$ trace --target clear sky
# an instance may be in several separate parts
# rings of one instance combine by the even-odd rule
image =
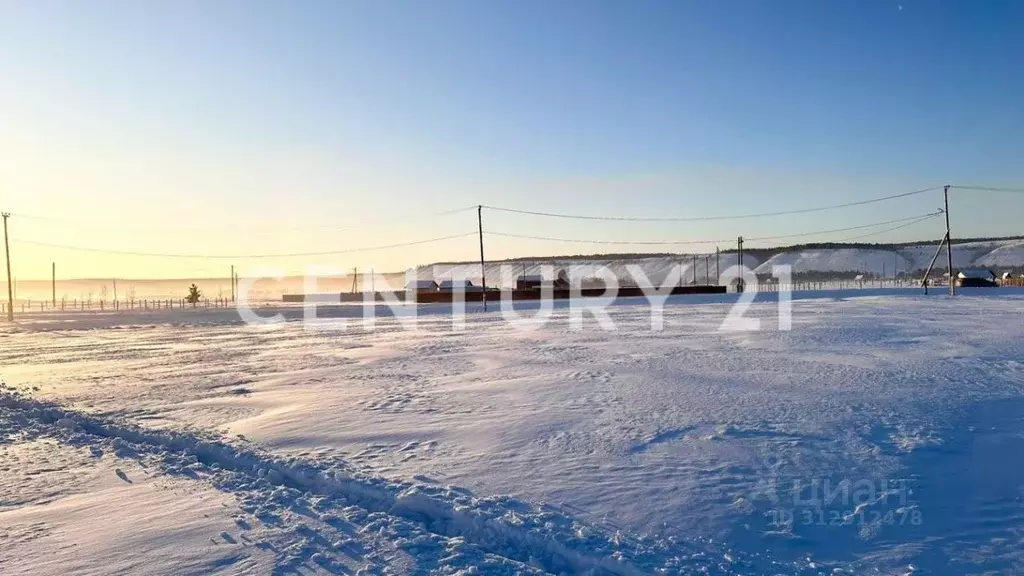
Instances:
[[[797,209],[895,194],[949,182],[1024,188],[1024,2],[1009,0],[453,1],[181,1],[173,2],[8,0],[0,3],[0,209],[12,212],[11,238],[123,251],[221,255],[342,250],[475,232],[476,211],[433,217],[434,212],[483,204],[545,211],[618,216],[703,216]],[[477,258],[476,238],[466,237],[429,245],[318,258],[197,260],[107,255],[12,243],[15,276],[46,278],[52,260],[70,277],[168,277],[220,273],[228,267],[280,266],[294,272],[311,263],[395,270],[432,261]],[[847,210],[752,220],[662,224],[567,221],[484,212],[486,229],[532,235],[611,240],[721,239],[802,233],[915,216],[940,207],[940,192]],[[1024,194],[955,193],[952,203],[955,236],[1024,234]],[[487,237],[488,257],[651,250],[642,246],[592,246]],[[870,239],[882,241],[941,237],[938,219]],[[664,251],[714,250],[711,245],[661,246]],[[838,240],[855,234],[846,232],[799,240]]]

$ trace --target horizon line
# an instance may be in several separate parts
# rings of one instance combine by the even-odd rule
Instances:
[[[563,259],[636,259],[693,255],[698,253],[682,252],[617,252],[613,253],[569,254],[546,256],[526,256],[484,261],[488,263],[547,261]],[[823,245],[834,245],[847,249],[865,248],[876,249],[881,246],[897,247],[926,246],[934,246],[941,242],[940,239],[903,242],[877,242],[873,243],[828,241],[746,248],[744,252],[784,251]],[[231,281],[230,276],[205,276],[154,278],[134,278],[109,276],[68,278],[61,279],[45,278],[13,279],[14,284],[44,282],[102,282],[113,281],[147,283],[160,282]],[[373,272],[374,276],[403,275],[410,270],[440,265],[456,265],[479,264],[479,261],[466,260],[460,261],[440,261],[418,265],[399,272]],[[1024,240],[1024,234],[1018,235],[991,237],[970,237],[954,239],[953,243],[993,242],[1019,240]],[[338,278],[367,277],[365,272],[355,274],[344,274],[336,276]],[[304,278],[303,274],[284,274],[281,279]],[[736,247],[720,250],[722,254],[733,253],[737,251]],[[239,280],[247,276],[239,274]]]

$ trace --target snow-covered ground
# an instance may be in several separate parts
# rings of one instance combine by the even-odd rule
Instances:
[[[29,315],[0,334],[0,547],[2,574],[414,573],[775,574],[1004,574],[1024,572],[1024,342],[1024,291],[970,291],[956,298],[905,291],[803,293],[793,301],[792,331],[777,331],[775,294],[763,295],[746,314],[763,320],[761,332],[719,331],[736,295],[672,298],[665,307],[663,331],[651,331],[650,308],[638,298],[607,308],[617,330],[605,332],[589,315],[576,331],[563,305],[543,325],[511,325],[497,313],[471,309],[460,330],[444,306],[423,306],[416,330],[405,330],[396,318],[379,317],[376,330],[314,331],[294,320],[272,328],[245,327],[231,310],[182,310],[129,314]],[[359,314],[360,306],[328,308],[335,317]],[[300,309],[276,308],[291,320],[302,318]]]

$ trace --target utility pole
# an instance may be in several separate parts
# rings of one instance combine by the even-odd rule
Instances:
[[[950,227],[949,202],[948,203],[950,185],[944,185],[944,191],[946,230],[946,240],[947,258],[949,281],[949,292],[950,296],[955,296],[955,280],[953,275],[952,242]]]
[[[116,303],[117,299],[117,291],[116,278],[112,279],[113,289],[113,298]]]
[[[710,266],[709,262],[710,258],[709,254],[705,256],[706,285],[710,285]]]
[[[738,262],[739,272],[740,276],[737,284],[738,292],[743,292],[743,281],[744,283],[743,275],[744,271],[743,262],[743,237],[739,236],[737,241],[738,247]]]
[[[925,276],[922,280],[922,285],[924,289],[924,293],[928,295],[928,284],[931,272],[941,252],[944,243],[948,243],[949,237],[947,232],[947,235],[943,237],[942,242],[938,245],[932,260],[926,270]]]
[[[235,302],[236,297],[235,290],[235,272],[234,265],[231,265],[231,274],[230,278],[231,286],[231,302]]]
[[[51,288],[52,288],[52,304],[55,308],[56,304],[55,289],[55,262],[53,262],[52,265]]]
[[[696,286],[697,284],[697,255],[693,255],[693,285]]]
[[[716,245],[716,286],[720,279],[720,249]]]
[[[3,212],[0,216],[2,216],[4,224],[4,236],[6,263],[8,286],[8,297],[7,318],[9,322],[13,322],[13,287],[11,271],[8,236],[8,228],[7,223],[10,213]]]
[[[485,313],[487,310],[487,295],[484,248],[482,226],[482,206],[478,204],[478,229],[480,252],[482,302]]]

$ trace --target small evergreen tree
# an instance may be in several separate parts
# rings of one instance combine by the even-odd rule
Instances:
[[[200,300],[202,296],[200,289],[193,283],[189,289],[189,293],[186,299],[187,302],[191,304],[194,308]]]

